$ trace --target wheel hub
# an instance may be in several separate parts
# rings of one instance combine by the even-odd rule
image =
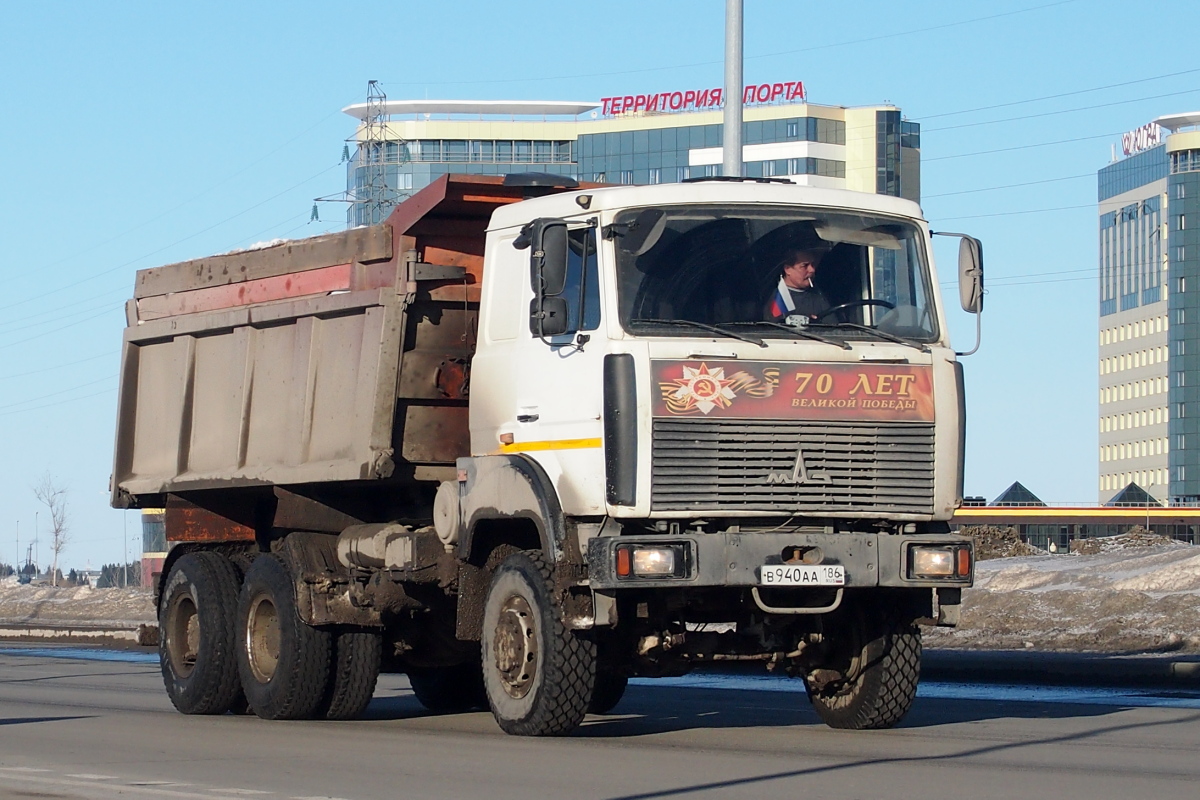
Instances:
[[[506,600],[501,607],[495,630],[493,654],[502,687],[509,696],[519,699],[527,695],[533,683],[536,673],[538,651],[534,616],[528,602],[522,596],[514,595]]]
[[[174,671],[180,678],[187,678],[196,666],[200,642],[200,628],[197,609],[191,597],[185,595],[175,599],[169,614],[170,623],[166,632],[166,649]]]
[[[258,596],[253,602],[249,611],[246,627],[246,649],[251,670],[257,680],[261,683],[267,683],[272,679],[278,666],[280,651],[280,633],[278,613],[271,599],[265,596]]]

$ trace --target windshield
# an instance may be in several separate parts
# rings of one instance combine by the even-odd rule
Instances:
[[[623,211],[604,232],[616,243],[620,322],[626,330],[644,335],[696,336],[699,327],[680,323],[694,322],[764,338],[798,336],[851,339],[899,338],[921,342],[938,338],[922,233],[917,226],[898,218],[825,209],[799,207],[682,205]]]

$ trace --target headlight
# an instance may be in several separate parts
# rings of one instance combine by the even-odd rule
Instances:
[[[960,579],[969,577],[971,573],[971,551],[969,546],[914,546],[910,548],[908,578],[913,579]]]
[[[690,573],[689,543],[681,543],[666,545],[629,543],[616,546],[613,552],[615,576],[620,579],[657,579],[688,578]]]
[[[675,551],[670,548],[662,548],[638,547],[633,550],[632,568],[635,575],[642,576],[668,576],[675,574]]]

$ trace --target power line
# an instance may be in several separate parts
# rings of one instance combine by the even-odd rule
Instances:
[[[966,123],[956,125],[930,129],[922,128],[922,135],[932,132],[940,132],[968,128],[1014,121],[1020,121],[1082,111],[1086,111],[1109,107],[1197,93],[1200,89],[1189,89],[1175,92],[1104,103],[1025,115],[1000,119]]]
[[[1107,133],[1046,142],[1036,143],[996,149],[966,153],[923,159],[923,163],[984,155],[1004,152],[1008,152],[1092,140],[1111,137],[1121,135],[1121,131],[1113,133]]]
[[[117,354],[109,352],[97,355],[71,362],[10,375],[0,376],[1,381],[30,376],[30,375],[39,374],[94,361],[101,358],[115,358]]]
[[[113,308],[109,308],[98,314],[64,325],[62,325],[52,330],[41,333],[16,341],[3,344],[0,344],[0,349],[4,349],[29,342],[47,335],[53,334],[74,326],[96,319],[114,311],[119,310],[120,306]]]
[[[124,295],[129,291],[124,288],[117,288],[103,294],[95,294],[80,300],[56,305],[52,308],[20,317],[9,318],[0,323],[1,328],[16,323],[57,314],[60,318],[63,310],[90,303],[101,298],[108,298],[119,294]]]
[[[893,32],[874,36],[764,54],[745,56],[744,60],[756,60],[807,53],[873,42],[950,28],[1022,14],[1073,3],[1078,0],[1058,0],[1053,2],[1025,8],[925,27]],[[526,78],[478,79],[447,81],[383,81],[388,84],[400,86],[439,86],[546,82],[588,78],[651,73],[718,65],[724,63],[718,59],[684,64],[628,70]]]
[[[144,221],[101,242],[96,243],[82,250],[73,251],[71,255],[46,265],[44,268],[54,267],[111,243],[143,227],[167,216],[226,183],[277,153],[315,129],[339,111],[333,111],[323,117],[316,123],[264,155],[184,201],[152,218]],[[38,296],[42,297],[68,289],[121,268],[135,262],[128,262],[108,271],[96,274]],[[0,306],[0,311],[10,308],[36,298],[31,298]]]
[[[0,331],[0,337],[11,335],[24,330],[58,324],[58,323],[100,310],[105,311],[112,307],[112,300],[100,304],[91,306],[68,314],[64,314],[37,322],[34,322]],[[46,316],[57,312],[53,310],[34,316]],[[116,290],[107,294],[117,294]]]
[[[296,184],[260,202],[207,227],[157,249],[111,268],[79,280],[72,284],[64,286],[0,307],[2,310],[43,298],[74,288],[83,283],[117,271],[190,240],[243,215],[304,185],[332,170],[341,167],[341,163],[326,168]]]
[[[921,116],[920,120],[926,120],[996,109],[1060,98],[1117,88],[1192,74],[1200,72],[1200,68],[1170,73],[1084,89],[1076,90],[1033,98],[1018,100],[961,110]]]
[[[1066,176],[1019,183],[941,193],[922,196],[922,200],[951,196],[976,193],[1043,184],[1095,177],[1095,173],[1086,173],[1080,175]]]
[[[93,393],[77,397],[40,405],[29,408],[0,412],[0,417],[40,410],[96,397],[114,392],[117,387],[113,387]]]
[[[91,381],[37,397],[31,398],[2,406],[0,406],[0,411],[11,409],[15,407],[37,402],[41,400],[58,396],[80,389],[100,383],[116,380],[116,374]]]
[[[1064,206],[1048,208],[1020,210],[1021,211],[1002,212],[974,215],[951,217],[938,217],[937,219],[942,222],[949,221],[1004,216],[1008,216],[1071,210],[1087,208],[1092,209],[1096,207],[1094,203],[1084,205]]]

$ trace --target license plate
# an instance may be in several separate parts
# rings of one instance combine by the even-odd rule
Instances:
[[[842,586],[845,582],[844,569],[843,565],[827,565],[807,566],[784,564],[782,565],[762,565],[760,572],[760,584],[766,586]]]

